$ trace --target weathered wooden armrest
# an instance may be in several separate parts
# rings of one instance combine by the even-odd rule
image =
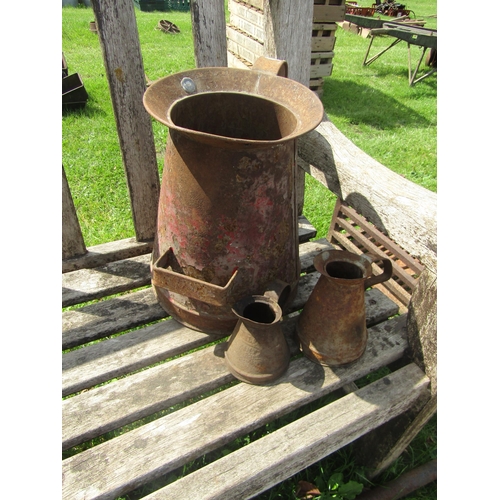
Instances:
[[[322,122],[315,130],[300,138],[298,148],[299,166],[337,195],[413,256],[420,260],[425,266],[435,269],[437,248],[437,195],[392,171],[365,153],[340,132],[325,114]]]

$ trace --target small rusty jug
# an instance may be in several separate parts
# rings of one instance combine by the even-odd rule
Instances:
[[[281,327],[282,311],[277,301],[266,295],[252,295],[239,300],[232,309],[238,320],[233,332],[228,341],[225,353],[225,362],[230,372],[238,379],[245,382],[258,385],[267,383],[275,380],[285,373],[289,365],[290,351]]]
[[[392,275],[392,263],[390,259],[382,259],[367,254],[357,255],[347,251],[330,250],[319,253],[314,260],[314,266],[321,275],[299,317],[297,328],[297,332],[304,355],[311,360],[324,366],[337,366],[353,362],[363,355],[367,342],[367,334],[365,308],[365,290],[373,285],[389,280]],[[372,263],[379,260],[383,262],[383,273],[379,275],[372,275]]]

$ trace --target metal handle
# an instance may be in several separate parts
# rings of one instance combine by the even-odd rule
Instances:
[[[372,276],[366,279],[365,284],[365,288],[368,288],[376,284],[381,283],[388,280],[392,277],[392,261],[386,258],[382,258],[368,254],[364,254],[363,257],[367,258],[372,264],[379,260],[383,262],[383,271],[380,275]]]
[[[152,264],[152,284],[158,287],[167,289],[169,291],[176,293],[214,305],[219,306],[223,306],[230,303],[229,298],[236,281],[238,274],[238,268],[234,271],[227,284],[223,287],[178,273],[167,267],[171,267],[171,259],[173,256],[173,249],[171,248]]]
[[[252,67],[252,70],[262,71],[263,72],[272,74],[276,76],[287,77],[288,75],[288,65],[286,61],[282,60],[269,58],[264,56],[260,56],[254,63]]]

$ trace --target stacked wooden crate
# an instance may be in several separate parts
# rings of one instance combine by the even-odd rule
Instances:
[[[227,34],[228,66],[239,68],[251,68],[256,59],[264,53],[264,43],[265,37],[263,8],[265,0],[229,0],[230,21],[226,29]],[[338,26],[336,22],[342,22],[345,18],[345,0],[310,0],[314,2],[311,44],[311,57],[310,88],[322,96],[324,78],[332,73],[336,30]]]

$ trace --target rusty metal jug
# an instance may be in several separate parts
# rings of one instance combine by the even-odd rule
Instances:
[[[145,91],[144,104],[151,116],[169,127],[158,212],[157,230],[152,255],[152,285],[159,302],[168,313],[188,327],[209,333],[230,334],[237,320],[231,310],[234,303],[246,296],[264,293],[266,285],[276,279],[291,284],[293,299],[300,272],[298,249],[298,221],[295,190],[296,162],[296,138],[317,127],[323,117],[323,106],[317,96],[306,87],[281,75],[286,74],[286,62],[261,58],[250,71],[231,68],[203,68],[181,72],[156,81]]]
[[[367,334],[365,308],[365,289],[390,279],[392,275],[392,263],[390,259],[380,259],[369,254],[357,255],[347,251],[329,250],[319,253],[314,260],[315,269],[320,273],[320,277],[304,307],[298,319],[297,332],[304,355],[313,361],[326,366],[335,366],[350,363],[361,357],[365,350],[367,342]],[[380,275],[372,275],[372,262],[382,260],[384,269]]]
[[[230,372],[237,378],[245,382],[258,385],[268,383],[275,380],[285,373],[289,364],[290,352],[280,324],[282,316],[282,311],[278,303],[267,295],[253,295],[242,299],[235,304],[232,310],[238,320],[233,332],[228,341],[225,353],[225,362]]]

